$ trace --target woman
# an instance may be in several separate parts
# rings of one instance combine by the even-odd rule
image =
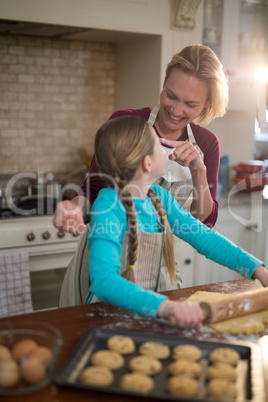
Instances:
[[[224,116],[228,102],[228,91],[227,78],[222,65],[212,50],[204,45],[187,46],[180,52],[174,55],[166,70],[166,74],[158,106],[152,108],[122,110],[113,114],[110,119],[124,115],[136,115],[148,121],[153,126],[167,151],[167,173],[159,180],[159,184],[170,191],[181,205],[184,205],[192,194],[190,209],[192,215],[208,226],[213,227],[216,223],[218,211],[217,196],[217,187],[220,152],[219,142],[217,138],[212,132],[193,122],[195,120],[200,123],[210,123],[214,118]],[[82,233],[84,226],[83,216],[85,212],[89,211],[100,190],[105,184],[99,174],[97,164],[94,156],[90,169],[90,173],[81,188],[72,201],[66,201],[59,203],[54,215],[53,222],[58,229],[75,233]]]
[[[178,203],[168,191],[154,182],[165,173],[166,154],[154,129],[146,121],[135,116],[123,116],[107,122],[98,130],[95,141],[96,160],[100,171],[106,179],[107,187],[101,190],[92,207],[88,242],[89,250],[89,265],[86,269],[90,277],[90,287],[87,279],[85,283],[89,290],[84,303],[90,303],[98,299],[145,316],[166,318],[181,327],[191,327],[200,328],[204,316],[198,304],[187,302],[181,303],[170,300],[160,292],[181,287],[181,279],[175,265],[172,233],[192,245],[201,254],[240,273],[244,277],[249,279],[258,278],[264,286],[268,286],[268,271],[263,267],[263,263],[196,219]],[[72,280],[69,284],[64,280],[62,293],[68,293],[68,289],[75,288]],[[76,267],[78,272],[81,267]]]

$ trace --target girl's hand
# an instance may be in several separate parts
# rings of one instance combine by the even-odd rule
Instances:
[[[267,269],[265,269],[261,264],[254,272],[252,276],[254,277],[252,278],[258,279],[261,283],[263,287],[268,287],[268,273]]]
[[[183,302],[173,301],[166,299],[160,306],[157,313],[158,316],[167,320],[181,328],[196,328],[197,330],[201,329],[202,325],[202,321],[204,318],[204,314],[202,310],[198,304],[194,302]]]
[[[200,153],[194,146],[190,141],[185,142],[183,141],[175,141],[167,140],[161,137],[161,142],[163,145],[167,145],[171,147],[176,148],[170,156],[169,154],[169,159],[175,161],[183,166],[188,167],[192,170],[196,170],[203,166],[204,164]]]

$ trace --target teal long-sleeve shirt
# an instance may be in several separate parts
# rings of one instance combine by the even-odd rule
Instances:
[[[111,188],[104,188],[100,192],[92,207],[88,242],[89,250],[89,261],[92,292],[101,300],[142,315],[156,317],[159,306],[167,297],[151,290],[146,290],[140,286],[131,282],[120,276],[120,268],[121,246],[127,227],[126,212],[115,190]],[[159,197],[166,211],[169,223],[174,234],[191,245],[201,254],[214,261],[240,273],[243,277],[251,279],[254,271],[260,265],[264,265],[261,261],[237,246],[223,236],[203,224],[180,206],[171,194],[160,186],[153,184],[151,188]],[[138,230],[153,233],[158,231],[157,217],[149,196],[143,199],[133,198],[137,216]]]

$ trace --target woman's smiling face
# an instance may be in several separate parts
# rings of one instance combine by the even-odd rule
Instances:
[[[170,74],[170,76],[164,84],[160,99],[160,107],[158,117],[158,121],[162,134],[171,134],[177,132],[178,136],[182,133],[181,130],[188,124],[197,118],[206,105],[208,91],[208,87],[205,82],[183,72],[182,70],[175,68]]]

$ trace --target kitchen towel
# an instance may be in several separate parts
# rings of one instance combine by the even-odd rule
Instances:
[[[14,253],[10,254],[4,254],[0,255],[0,318],[15,315],[29,313],[33,311],[31,293],[31,289],[29,267],[29,258],[28,253]]]

